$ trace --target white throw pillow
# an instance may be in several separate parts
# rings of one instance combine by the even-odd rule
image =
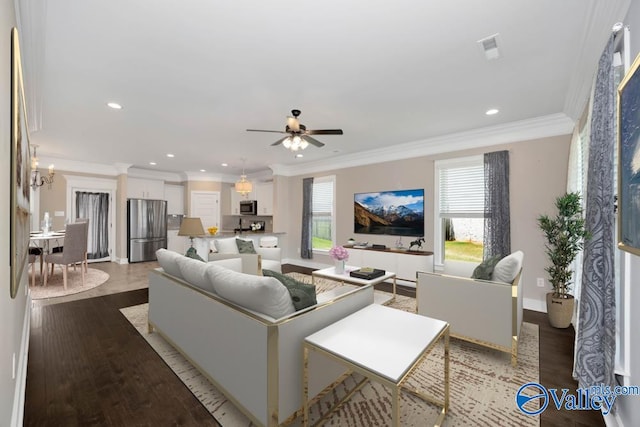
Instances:
[[[208,263],[224,267],[236,272],[242,273],[242,267],[243,267],[241,258],[231,258],[227,259],[224,259],[212,261]]]
[[[213,287],[207,277],[206,272],[208,265],[208,263],[187,257],[183,257],[177,260],[178,265],[182,274],[184,280],[197,287],[209,291],[213,291]]]
[[[177,260],[181,258],[187,258],[182,255],[176,252],[165,249],[158,249],[156,252],[156,256],[158,261],[160,265],[166,273],[178,278],[181,279],[183,278],[180,269],[178,265]]]
[[[295,308],[291,300],[289,292],[285,286],[273,277],[257,276],[236,272],[214,264],[207,269],[207,275],[216,293],[222,297],[234,303],[251,310],[268,315],[273,318],[277,319],[295,312]]]
[[[220,239],[215,239],[215,244],[218,253],[229,254],[238,254],[239,252],[235,239],[237,239],[234,237],[230,238]]]
[[[522,266],[523,258],[523,251],[516,251],[501,260],[495,265],[492,276],[492,281],[508,283],[512,283]]]

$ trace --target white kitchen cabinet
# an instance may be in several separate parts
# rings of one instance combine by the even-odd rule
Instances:
[[[258,212],[258,215],[273,215],[273,182],[260,182],[255,184],[254,192],[256,196]]]
[[[181,185],[165,184],[164,189],[164,195],[167,201],[167,214],[180,214],[184,215],[184,187]]]
[[[133,178],[127,178],[127,198],[133,198],[163,200],[165,199],[164,190],[164,181],[160,180]]]
[[[360,267],[369,267],[381,269],[395,273],[399,283],[411,286],[415,286],[416,276],[416,271],[422,271],[433,272],[433,252],[413,252],[390,250],[392,249],[383,250],[351,248],[347,248],[349,254],[348,265]]]

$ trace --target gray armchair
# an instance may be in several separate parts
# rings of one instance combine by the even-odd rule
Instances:
[[[51,263],[52,267],[56,264],[63,266],[63,281],[64,289],[67,289],[68,266],[84,262],[87,249],[87,223],[74,223],[66,225],[65,240],[62,252],[52,253],[45,256],[45,267],[44,286],[47,286],[48,276],[48,264]],[[82,283],[83,287],[85,283],[85,270],[81,267]]]

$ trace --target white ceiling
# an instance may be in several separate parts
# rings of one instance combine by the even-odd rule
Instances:
[[[111,165],[122,163],[142,168],[174,172],[196,172],[206,168],[208,174],[237,174],[245,157],[247,172],[256,172],[272,166],[299,167],[402,144],[425,145],[443,136],[484,128],[499,129],[519,121],[564,115],[575,120],[586,102],[599,55],[614,23],[624,16],[630,0],[529,0],[439,1],[303,0],[245,1],[191,0],[157,2],[121,0],[100,1],[58,0],[43,3],[44,28],[36,26],[23,10],[22,30],[38,42],[23,45],[27,84],[37,88],[34,125],[41,116],[41,128],[31,134],[31,144],[39,144],[39,156],[54,161],[62,159]],[[326,146],[306,148],[303,159],[294,159],[291,151],[269,145],[281,137],[277,134],[245,132],[247,128],[283,130],[291,108],[303,110],[299,120],[310,129],[343,128],[343,136],[317,136]],[[477,41],[497,33],[501,58],[487,61]],[[119,112],[105,106],[111,100],[124,106]],[[499,108],[499,115],[484,115],[488,108]]]

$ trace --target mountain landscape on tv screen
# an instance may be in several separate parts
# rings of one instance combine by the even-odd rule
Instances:
[[[424,236],[424,190],[404,190],[402,191],[392,191],[373,193],[359,193],[354,195],[354,233],[411,236]]]

